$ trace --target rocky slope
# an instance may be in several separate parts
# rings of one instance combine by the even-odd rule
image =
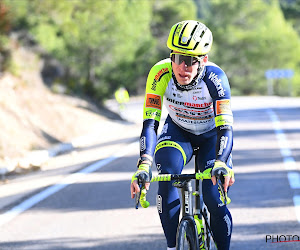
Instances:
[[[71,139],[88,133],[96,124],[114,115],[104,110],[100,110],[94,105],[84,100],[74,97],[61,94],[55,94],[44,84],[40,73],[43,65],[43,61],[31,51],[21,46],[16,42],[12,40],[11,44],[15,73],[4,73],[0,75],[0,122],[1,126],[0,135],[0,167],[16,159],[24,157],[30,150],[49,148],[57,143],[70,141]]]

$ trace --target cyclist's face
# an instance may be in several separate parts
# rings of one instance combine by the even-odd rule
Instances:
[[[202,66],[207,62],[207,56],[206,56],[198,62],[195,63],[190,66],[187,66],[185,61],[183,61],[179,64],[176,63],[172,61],[172,68],[176,78],[179,84],[184,85],[186,85],[190,83],[197,74],[199,63],[201,67]]]

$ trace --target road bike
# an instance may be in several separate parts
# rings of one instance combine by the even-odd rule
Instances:
[[[176,250],[182,250],[186,249],[193,250],[203,249],[210,250],[217,249],[212,231],[211,230],[209,220],[209,212],[203,201],[202,192],[200,181],[207,179],[211,179],[211,168],[207,169],[203,172],[200,172],[197,163],[197,149],[195,149],[195,173],[191,174],[161,174],[152,177],[151,182],[164,181],[175,181],[173,185],[181,190],[181,219],[177,229],[176,242]],[[221,200],[225,205],[230,203],[230,199],[224,189],[222,184],[224,181],[224,175],[227,173],[223,170],[217,173],[216,176]],[[140,203],[143,208],[147,208],[150,204],[146,199],[147,192],[142,181],[138,179],[141,191],[136,196],[136,210],[139,204]],[[193,192],[192,184],[192,180],[196,180],[194,181],[195,190]]]

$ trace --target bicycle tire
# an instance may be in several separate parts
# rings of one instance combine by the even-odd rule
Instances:
[[[208,211],[206,207],[207,206],[204,206],[202,211],[203,221],[204,230],[205,248],[207,250],[217,250],[217,248],[214,241],[210,226],[209,224]]]
[[[183,218],[180,223],[178,227],[176,241],[176,250],[199,250],[197,249],[199,245],[200,244],[197,244],[198,239],[197,237],[197,233],[194,222],[192,219],[187,219]]]

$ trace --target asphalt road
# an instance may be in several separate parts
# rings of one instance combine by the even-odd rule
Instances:
[[[99,141],[83,150],[58,157],[48,164],[48,170],[11,180],[7,185],[0,186],[0,194],[4,190],[9,193],[10,189],[15,188],[14,200],[1,208],[0,223],[0,249],[93,249],[112,250],[125,249],[166,250],[166,245],[156,209],[155,200],[157,185],[152,183],[148,196],[151,206],[146,209],[134,209],[134,201],[130,199],[129,184],[137,161],[139,149],[136,142],[141,128],[141,124],[112,127],[111,141],[106,134],[106,142],[102,141],[100,136]],[[272,97],[249,98],[234,97],[232,103],[234,114],[234,140],[233,159],[236,181],[229,194],[232,200],[229,208],[232,213],[234,226],[231,249],[300,249],[300,231],[300,177],[299,173],[300,151],[300,99]],[[126,114],[131,122],[141,111],[141,102],[137,100],[128,106]],[[27,210],[23,208],[30,199],[32,203]],[[29,185],[34,186],[29,192],[24,192]],[[45,183],[42,186],[36,183]],[[114,133],[117,129],[119,134]],[[80,174],[76,174],[81,169]],[[44,196],[39,195],[43,192]]]

